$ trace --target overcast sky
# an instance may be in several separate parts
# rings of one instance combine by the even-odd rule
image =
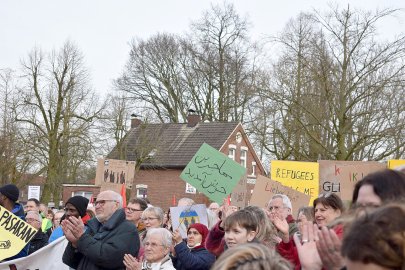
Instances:
[[[201,17],[203,11],[209,8],[211,3],[222,3],[222,1],[188,0],[120,0],[116,1],[108,0],[74,0],[68,1],[46,0],[0,0],[0,68],[9,68],[18,69],[21,58],[26,56],[33,47],[37,46],[46,51],[60,48],[67,39],[71,40],[77,45],[84,55],[86,64],[92,76],[92,85],[99,93],[105,93],[111,89],[111,81],[120,74],[128,58],[129,48],[129,43],[133,37],[146,38],[158,32],[183,33],[188,30],[191,21]],[[254,40],[281,32],[288,20],[294,17],[301,11],[321,10],[327,10],[328,2],[321,0],[233,0],[237,13],[247,15],[252,25],[251,33]],[[405,8],[405,0],[339,0],[340,5],[345,5],[349,2],[352,7],[372,10],[389,7],[398,8]],[[397,17],[386,21],[379,30],[386,35],[398,34],[405,31],[405,11],[397,13]]]

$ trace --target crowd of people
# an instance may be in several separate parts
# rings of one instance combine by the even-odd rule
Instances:
[[[226,199],[221,206],[214,202],[207,207],[208,224],[194,223],[187,227],[187,237],[183,238],[178,228],[172,226],[170,211],[165,212],[161,207],[151,205],[149,201],[138,198],[130,199],[124,208],[121,195],[110,190],[101,192],[94,203],[94,209],[90,207],[88,199],[80,196],[71,197],[65,204],[64,209],[56,212],[48,209],[36,199],[29,199],[25,208],[17,202],[19,194],[18,188],[11,183],[0,188],[0,205],[24,220],[39,231],[20,253],[5,260],[11,260],[29,255],[64,235],[69,243],[62,255],[62,261],[71,268],[75,269],[180,270],[233,270],[256,269],[270,270],[371,269],[379,270],[394,269],[405,269],[405,173],[387,169],[366,176],[355,185],[351,204],[345,204],[336,193],[321,193],[313,202],[313,206],[302,206],[294,218],[291,200],[284,194],[275,194],[270,198],[266,207],[250,206],[240,209],[231,205]],[[187,197],[178,201],[178,206],[192,206],[195,202]]]

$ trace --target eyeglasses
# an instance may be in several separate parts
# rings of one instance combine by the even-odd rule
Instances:
[[[39,220],[31,218],[26,218],[26,222],[39,222]]]
[[[99,206],[103,206],[107,201],[118,202],[115,200],[101,200],[97,201],[93,204],[96,206],[101,205]]]
[[[201,234],[197,231],[193,231],[189,230],[187,233],[187,235],[199,235]]]
[[[145,242],[144,245],[146,247],[150,246],[152,249],[153,247],[153,249],[158,247],[159,246],[163,246],[165,245],[155,243]]]
[[[279,207],[281,206],[270,206],[269,209],[269,211],[274,211],[272,210],[277,211],[281,209],[286,208],[283,206]]]
[[[160,219],[156,217],[146,217],[148,218],[143,218],[140,220],[144,221],[148,221],[149,222],[155,219]]]
[[[136,212],[140,212],[144,210],[138,209],[127,207],[124,209],[130,213]]]

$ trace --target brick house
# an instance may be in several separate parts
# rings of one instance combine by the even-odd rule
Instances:
[[[126,160],[135,160],[140,163],[139,171],[136,172],[130,197],[141,197],[145,196],[155,205],[160,206],[164,209],[168,209],[173,203],[173,198],[177,200],[184,197],[188,197],[199,203],[209,204],[209,199],[200,192],[190,193],[193,189],[179,177],[182,171],[203,143],[205,142],[247,168],[248,181],[248,189],[252,190],[257,176],[266,174],[264,168],[246,134],[241,124],[237,122],[200,122],[200,115],[189,115],[186,123],[143,124],[138,118],[131,119],[131,129],[123,140],[121,155],[116,147],[106,158],[119,159],[124,154]],[[145,158],[139,162],[139,158],[142,154]]]

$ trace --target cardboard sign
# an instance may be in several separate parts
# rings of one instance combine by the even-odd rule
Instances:
[[[7,258],[11,257],[19,253],[25,246],[35,235],[37,233],[37,229],[36,229],[0,205],[0,261]]]
[[[371,163],[373,164],[352,165],[346,166],[341,167],[340,172],[339,178],[340,184],[340,198],[343,200],[351,200],[355,184],[368,174],[371,173],[382,170],[386,168],[386,164],[377,164]]]
[[[217,150],[205,143],[204,143],[193,157],[192,159],[187,165],[180,176],[181,179],[195,187],[199,191],[203,193],[213,201],[221,204],[223,199],[228,195],[229,195],[239,181],[242,175],[246,174],[246,169],[236,162]]]
[[[388,160],[387,167],[389,169],[394,169],[396,168],[404,165],[405,167],[405,160]]]
[[[319,189],[319,164],[314,162],[281,161],[272,160],[271,165],[271,179],[279,182],[284,185],[308,195],[311,197],[311,202],[318,197]]]
[[[304,206],[308,206],[310,201],[310,196],[302,193],[296,190],[289,187],[285,186],[278,182],[270,179],[260,175],[257,178],[256,182],[251,199],[250,204],[251,205],[267,208],[269,200],[276,194],[283,194],[289,197],[292,204],[292,212],[294,217],[296,217],[299,208]]]
[[[380,163],[373,161],[366,161],[368,162],[360,161],[338,161],[322,160],[318,160],[320,176],[319,187],[320,192],[333,192],[340,196],[341,187],[340,185],[341,175],[341,171],[344,166],[350,166],[370,164],[379,165]]]
[[[242,177],[232,192],[231,197],[231,205],[239,207],[237,208],[239,209],[244,209],[242,208],[246,207],[247,189],[247,176],[245,175],[246,176]]]
[[[134,161],[117,160],[111,159],[98,159],[97,166],[95,184],[100,186],[107,183],[119,185],[126,184],[127,187],[131,188],[134,180],[135,170],[135,166],[136,162]]]
[[[200,223],[206,225],[208,228],[208,222],[206,206],[203,204],[197,204],[190,206],[170,207],[170,210],[173,230],[179,229],[180,232],[183,238],[187,238],[187,230],[190,225],[196,223]]]

